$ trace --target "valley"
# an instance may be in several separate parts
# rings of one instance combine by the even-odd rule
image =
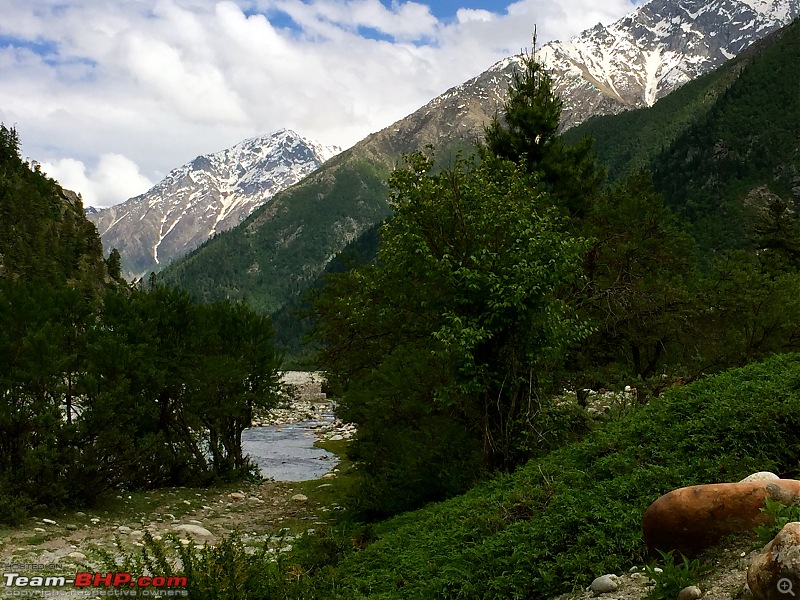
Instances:
[[[185,577],[185,596],[198,599],[463,599],[774,600],[800,571],[795,558],[800,552],[800,58],[800,0],[650,0],[616,21],[505,59],[342,152],[284,129],[247,140],[174,169],[149,192],[102,211],[85,211],[80,194],[66,190],[23,155],[17,130],[0,124],[0,502],[0,557],[7,570],[42,565],[57,576],[81,569]],[[245,19],[253,28],[271,24],[264,14]]]

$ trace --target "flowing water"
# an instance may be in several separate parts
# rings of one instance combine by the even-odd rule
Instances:
[[[242,433],[242,444],[244,452],[249,455],[259,468],[263,476],[279,481],[303,481],[317,479],[334,468],[338,461],[336,455],[313,445],[317,438],[312,428],[323,421],[309,421],[301,423],[272,426],[264,426],[247,429]],[[323,420],[328,420],[327,415]]]

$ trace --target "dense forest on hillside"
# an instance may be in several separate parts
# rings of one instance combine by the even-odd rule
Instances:
[[[204,305],[194,302],[186,292],[158,285],[131,289],[120,279],[119,255],[113,252],[104,261],[96,228],[84,218],[81,200],[21,160],[16,132],[0,125],[0,265],[0,484],[0,523],[16,522],[34,508],[90,504],[107,490],[152,488],[166,485],[207,484],[215,480],[246,475],[251,469],[241,450],[241,430],[250,425],[253,408],[275,403],[277,358],[272,341],[273,331],[268,319],[241,305],[225,302]]]
[[[664,196],[668,205],[691,225],[691,232],[705,255],[734,247],[751,251],[760,243],[753,238],[755,223],[785,209],[784,218],[791,221],[800,193],[798,141],[800,137],[800,66],[800,34],[797,22],[768,36],[716,71],[688,83],[651,107],[608,117],[598,117],[565,133],[565,138],[573,143],[585,136],[594,138],[597,157],[607,167],[610,178],[615,179],[639,169],[652,170],[655,189]]]

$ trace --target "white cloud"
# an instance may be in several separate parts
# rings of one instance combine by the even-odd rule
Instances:
[[[446,89],[482,72],[496,61],[529,46],[534,25],[540,42],[567,38],[600,21],[608,24],[634,8],[627,0],[521,0],[495,10],[459,9],[454,20],[437,20],[426,1],[393,1],[388,7],[378,0],[143,0],[136,2],[109,2],[105,0],[37,0],[33,3],[0,0],[0,35],[25,40],[15,48],[0,48],[0,114],[5,123],[18,126],[25,155],[48,163],[53,170],[83,185],[86,204],[118,202],[143,191],[142,187],[198,155],[219,150],[248,137],[287,127],[327,144],[348,146],[410,113]],[[112,167],[122,170],[116,178],[108,176]]]
[[[42,170],[49,176],[57,180],[65,188],[80,193],[85,206],[105,207],[114,205],[130,197],[146,191],[152,187],[153,183],[140,173],[138,166],[131,160],[119,154],[103,154],[93,169],[87,169],[83,162],[69,158],[41,163]]]
[[[457,10],[456,17],[458,22],[463,24],[471,21],[486,22],[490,22],[494,20],[496,16],[495,13],[482,9],[462,9]]]

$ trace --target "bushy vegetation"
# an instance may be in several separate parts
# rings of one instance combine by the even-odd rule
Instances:
[[[674,600],[684,588],[696,584],[703,569],[699,559],[690,559],[684,555],[676,564],[675,551],[665,552],[658,550],[661,560],[657,563],[645,567],[644,574],[653,581],[653,585],[645,600]]]
[[[13,237],[3,240],[3,270],[0,274],[0,430],[0,522],[16,522],[32,508],[90,502],[107,490],[149,488],[167,485],[202,484],[249,473],[250,467],[241,452],[241,431],[250,424],[253,408],[276,402],[278,358],[272,344],[273,331],[268,319],[227,300],[204,306],[194,302],[186,292],[158,285],[145,289],[129,289],[111,277],[119,272],[118,253],[104,263],[97,234],[76,206],[65,201],[64,193],[56,184],[20,161],[15,133],[3,128],[0,170],[0,206],[4,215],[20,217]]]
[[[796,504],[792,504],[786,505],[781,502],[768,497],[765,500],[765,506],[760,510],[769,517],[769,520],[755,529],[759,542],[763,545],[771,542],[787,523],[800,521],[800,505]]]

